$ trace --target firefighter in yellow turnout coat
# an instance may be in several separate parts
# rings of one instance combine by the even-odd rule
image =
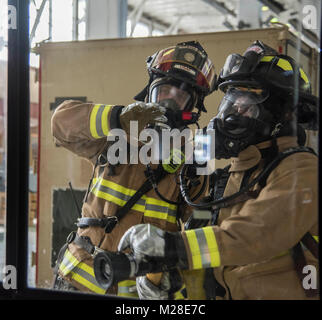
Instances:
[[[78,231],[69,236],[66,244],[60,252],[57,265],[58,276],[53,288],[62,289],[75,289],[103,294],[106,292],[96,281],[93,270],[93,256],[100,250],[116,251],[120,238],[132,225],[148,223],[167,231],[178,231],[178,213],[180,209],[175,203],[178,201],[179,191],[177,180],[177,172],[166,172],[165,176],[158,184],[158,190],[170,203],[159,198],[152,188],[143,194],[129,209],[121,219],[114,219],[116,212],[128,202],[147,179],[145,173],[147,166],[141,163],[131,164],[131,158],[126,164],[110,165],[106,159],[106,155],[112,144],[106,140],[112,129],[124,129],[126,138],[130,138],[130,121],[137,121],[138,133],[147,126],[163,122],[170,124],[172,115],[193,110],[196,106],[200,112],[205,110],[203,103],[204,97],[213,91],[216,78],[213,65],[206,53],[199,43],[193,41],[176,45],[157,52],[147,60],[150,81],[144,90],[135,97],[136,102],[126,107],[101,104],[83,103],[76,101],[66,101],[57,108],[52,118],[52,133],[56,145],[67,149],[79,156],[88,159],[93,165],[94,171],[82,209],[82,217],[78,222]],[[138,294],[129,291],[136,281],[128,280],[118,284],[117,295],[134,297]],[[186,125],[176,122],[171,128],[175,127],[181,129]],[[159,165],[153,164],[151,169],[155,169]],[[110,293],[116,293],[115,289]]]
[[[191,286],[187,281],[188,298],[198,299],[318,299],[318,206],[318,188],[317,183],[318,163],[317,156],[309,149],[302,147],[305,133],[302,128],[317,129],[316,99],[310,94],[310,83],[305,73],[292,58],[280,54],[258,41],[247,49],[243,56],[235,54],[228,57],[219,77],[219,87],[225,94],[216,117],[210,123],[207,129],[215,131],[215,148],[216,158],[231,158],[231,166],[214,173],[209,195],[204,206],[194,209],[211,211],[213,217],[203,226],[194,228],[193,217],[185,231],[172,233],[159,230],[153,226],[142,225],[131,227],[120,241],[119,250],[130,247],[138,261],[158,256],[165,257],[165,268],[180,267],[183,273],[204,280]],[[152,238],[160,246],[143,253],[144,243]],[[299,91],[294,91],[294,77],[298,77]],[[225,181],[222,191],[216,181]],[[142,296],[152,296],[148,289]]]

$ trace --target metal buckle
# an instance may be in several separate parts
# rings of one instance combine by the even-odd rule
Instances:
[[[75,239],[76,235],[76,231],[72,231],[67,237],[66,241],[68,244],[72,243]]]
[[[94,249],[94,251],[91,255],[94,259],[96,255],[101,252],[104,252],[104,250],[100,248],[95,246]]]
[[[118,220],[117,216],[109,216],[111,217],[107,217],[107,220],[105,226],[105,233],[110,233],[114,228],[118,221]]]

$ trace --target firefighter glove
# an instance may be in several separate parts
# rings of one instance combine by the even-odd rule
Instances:
[[[119,243],[118,250],[122,251],[128,248],[132,250],[134,260],[138,269],[140,265],[148,263],[151,267],[149,268],[150,272],[157,272],[170,270],[177,267],[182,268],[187,268],[187,260],[182,237],[180,232],[167,232],[150,224],[140,224],[132,227],[124,234]],[[140,275],[140,270],[136,270],[136,275]]]
[[[146,126],[150,124],[161,123],[167,123],[167,117],[165,116],[166,110],[165,108],[155,103],[136,102],[123,108],[120,114],[119,118],[122,129],[130,136],[130,121],[136,121],[138,128],[138,133],[140,133]]]

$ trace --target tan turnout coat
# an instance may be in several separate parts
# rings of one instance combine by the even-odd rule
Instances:
[[[94,165],[97,158],[107,145],[106,137],[112,129],[117,127],[116,111],[121,107],[106,105],[98,105],[69,100],[61,104],[55,111],[52,118],[52,132],[56,146],[64,147],[79,156],[88,159]],[[121,164],[115,167],[115,175],[109,176],[109,166],[97,167],[87,200],[82,206],[82,217],[102,218],[106,216],[113,216],[118,208],[124,205],[129,197],[141,186],[146,179],[145,173],[146,165],[139,164]],[[119,241],[127,229],[134,225],[142,223],[150,223],[162,229],[170,231],[179,231],[176,217],[177,206],[166,202],[160,199],[152,189],[142,197],[116,226],[111,233],[107,233],[100,227],[90,227],[77,230],[79,236],[88,236],[91,240],[92,244],[102,249],[116,252]],[[75,244],[71,243],[59,269],[60,274],[67,279],[76,287],[82,290],[100,293],[105,293],[96,283],[92,267],[93,260],[89,253]],[[159,184],[158,188],[162,195],[168,199],[176,202],[179,192],[179,187],[176,173],[167,175]],[[119,294],[125,296],[136,296],[127,291],[126,287],[135,283],[128,281],[119,285]]]
[[[214,267],[214,274],[217,280],[226,290],[225,299],[286,299],[307,299],[303,286],[296,273],[290,250],[308,231],[318,239],[318,160],[316,156],[305,151],[288,156],[269,175],[266,186],[262,189],[257,197],[220,210],[218,221],[218,225],[184,232],[185,247],[189,258],[189,263],[190,273],[195,279],[199,277],[198,270],[202,272],[205,267]],[[233,194],[239,190],[245,171],[259,163],[260,167],[252,174],[249,181],[259,174],[262,161],[260,149],[268,147],[271,142],[267,141],[254,146],[250,146],[239,154],[239,158],[233,158],[230,169],[231,173],[224,194],[226,196]],[[276,140],[280,151],[297,146],[296,137],[282,137]],[[315,266],[318,274],[318,262],[308,250],[304,250],[308,265]],[[318,284],[318,279],[314,279],[315,273],[303,270],[311,280]],[[193,289],[200,297],[205,297],[196,288],[196,282]]]

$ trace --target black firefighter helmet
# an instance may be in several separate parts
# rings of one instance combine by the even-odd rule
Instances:
[[[302,68],[291,57],[277,53],[274,49],[257,40],[247,49],[243,55],[232,54],[228,56],[219,76],[217,87],[225,93],[219,108],[218,114],[210,121],[209,128],[217,129],[216,148],[216,158],[227,158],[235,156],[249,145],[254,144],[280,136],[297,134],[302,131],[305,135],[304,129],[317,130],[317,98],[312,95],[310,81]]]

